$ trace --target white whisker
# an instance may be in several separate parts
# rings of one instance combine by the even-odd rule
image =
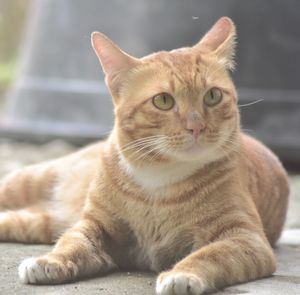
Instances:
[[[162,145],[161,145],[159,150],[155,153],[154,154],[149,160],[149,162],[155,161],[153,160],[158,156],[166,153],[166,148],[170,147],[169,146],[169,145],[170,144],[166,143]]]
[[[139,147],[143,145],[150,144],[157,140],[163,139],[166,137],[164,136],[155,136],[151,137],[142,138],[131,142],[123,146],[124,147],[120,150],[123,152],[129,149],[131,149]]]
[[[165,141],[164,143],[154,147],[151,149],[147,151],[143,154],[139,156],[136,160],[142,160],[144,159],[149,155],[156,150],[157,150],[159,153],[161,149],[166,145],[168,144]]]
[[[133,152],[129,154],[128,158],[130,159],[140,160],[145,158],[152,153],[161,149],[167,144],[166,140],[168,139],[168,136],[162,135],[153,135],[155,136],[150,136],[138,139],[127,144],[121,149],[119,150],[119,154],[123,153],[126,151],[133,150]]]
[[[246,129],[242,128],[241,131],[244,132],[248,133],[249,132],[250,133],[255,131],[251,129]]]
[[[264,101],[264,99],[260,99],[246,104],[238,105],[239,107],[243,107],[253,105],[260,102]]]

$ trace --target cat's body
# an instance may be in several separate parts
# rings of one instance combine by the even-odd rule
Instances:
[[[108,139],[69,156],[25,169],[11,175],[3,180],[0,189],[0,208],[4,209],[21,210],[0,213],[0,240],[7,240],[51,243],[63,234],[53,251],[42,258],[25,260],[19,268],[20,279],[28,283],[59,283],[72,280],[78,277],[105,273],[117,268],[160,271],[170,269],[158,277],[157,294],[198,294],[208,290],[269,275],[275,271],[275,260],[270,244],[274,245],[281,233],[286,213],[288,190],[287,176],[279,161],[269,150],[257,141],[241,132],[239,128],[239,118],[234,87],[225,69],[229,63],[229,56],[221,45],[232,46],[231,37],[233,26],[230,20],[222,18],[212,30],[213,42],[221,43],[217,48],[224,56],[221,64],[216,64],[205,52],[210,45],[208,35],[201,42],[201,54],[197,55],[189,48],[167,53],[163,52],[144,58],[139,68],[132,66],[137,60],[117,51],[112,62],[106,54],[119,49],[104,37],[99,35],[94,38],[94,45],[107,75],[107,81],[115,101],[116,122],[114,130]],[[216,85],[223,91],[223,97],[215,104],[215,98],[211,93],[210,107],[198,105],[199,89],[207,89],[207,84]],[[173,109],[171,97],[159,97],[159,107],[166,108],[160,113],[146,98],[165,91],[167,87],[179,96]],[[120,78],[117,74],[124,69],[115,69],[121,64],[135,68],[120,90]],[[129,86],[131,79],[140,86],[139,97]],[[205,75],[201,75],[199,68],[193,69],[194,63],[204,68]],[[182,75],[175,68],[183,70],[188,66],[188,74]],[[194,97],[181,103],[179,97]],[[154,61],[160,70],[153,71]],[[219,36],[228,33],[225,39]],[[121,96],[133,99],[122,100]],[[182,132],[182,124],[187,124]]]

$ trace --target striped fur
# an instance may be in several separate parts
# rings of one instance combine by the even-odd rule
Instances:
[[[0,239],[4,241],[53,243],[58,240],[53,250],[43,257],[25,259],[19,267],[19,276],[24,283],[39,284],[57,284],[88,276],[99,275],[118,269],[137,269],[161,272],[157,280],[156,292],[163,295],[198,294],[214,289],[271,275],[275,270],[275,258],[271,248],[279,238],[285,218],[289,188],[286,174],[277,158],[262,144],[241,132],[236,91],[227,71],[228,64],[232,65],[234,26],[228,18],[222,18],[196,46],[165,52],[161,52],[139,59],[133,58],[123,52],[106,37],[98,34],[93,34],[93,44],[106,74],[106,80],[114,100],[116,117],[114,129],[107,140],[90,146],[70,156],[33,166],[13,173],[4,178],[0,185]],[[169,111],[161,111],[152,106],[151,97],[162,92],[168,92],[176,99],[175,107]],[[210,87],[219,87],[224,95],[221,103],[213,107],[206,107],[203,103],[203,96]],[[205,127],[198,138],[194,138],[187,126],[191,114]]]

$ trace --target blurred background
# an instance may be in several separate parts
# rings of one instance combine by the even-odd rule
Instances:
[[[0,177],[18,168],[68,154],[91,142],[105,137],[112,127],[113,115],[111,100],[104,84],[102,71],[90,44],[90,34],[94,31],[102,31],[127,52],[138,57],[155,51],[172,49],[195,44],[220,16],[231,16],[237,26],[238,40],[236,60],[237,66],[233,78],[238,89],[243,130],[260,139],[276,152],[288,169],[291,186],[290,204],[285,229],[297,229],[289,231],[299,245],[299,234],[295,234],[300,227],[300,40],[300,0],[292,0],[148,0],[0,0]],[[288,294],[292,285],[299,282],[296,272],[295,264],[289,263],[288,257],[295,254],[299,247],[295,244],[287,248],[286,252],[279,248],[283,260],[281,264],[293,270],[293,276],[288,276],[291,271],[282,272],[271,283],[284,282]],[[11,267],[5,266],[6,272]],[[240,290],[232,289],[234,293]]]
[[[246,132],[259,138],[273,149],[289,169],[296,170],[300,168],[300,37],[299,33],[300,21],[300,2],[296,0],[255,0],[249,1],[227,0],[184,0],[132,0],[128,1],[114,0],[0,0],[0,136],[5,157],[11,152],[15,154],[16,150],[29,144],[42,151],[43,147],[50,147],[48,151],[57,149],[54,155],[59,154],[60,146],[68,152],[74,148],[104,137],[113,126],[112,104],[103,80],[102,71],[90,44],[90,33],[96,30],[104,32],[127,52],[138,57],[155,51],[172,49],[196,43],[218,18],[224,15],[230,16],[237,25],[238,41],[236,61],[237,69],[233,74],[233,78],[238,88],[243,127]]]
[[[24,28],[26,25],[26,19],[29,8],[30,1],[15,0],[11,1],[5,1],[1,0],[0,3],[0,99],[1,107],[3,107],[4,98],[5,92],[16,77],[17,62],[19,55],[19,50],[22,39],[23,41],[22,35],[24,32]]]

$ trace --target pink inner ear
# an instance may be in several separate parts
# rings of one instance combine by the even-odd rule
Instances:
[[[101,63],[104,72],[108,77],[112,76],[116,76],[120,72],[126,71],[135,65],[136,59],[130,56],[123,51],[108,38],[104,35],[100,33],[92,33],[92,43],[95,51]]]
[[[222,17],[222,18],[218,20],[205,36],[202,39],[199,44],[202,48],[206,49],[209,51],[214,51],[218,49],[226,40],[230,35],[234,35],[234,25],[232,21],[227,17]]]

